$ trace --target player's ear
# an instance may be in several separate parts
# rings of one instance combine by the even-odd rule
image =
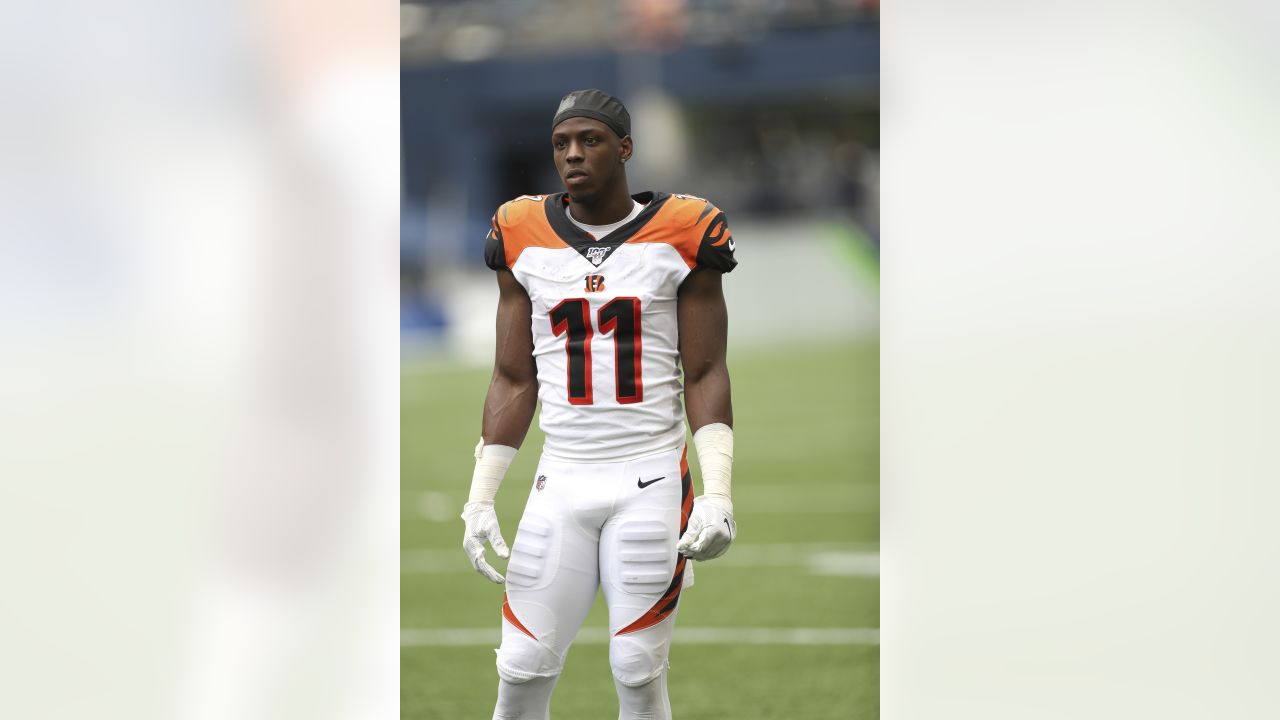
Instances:
[[[620,142],[620,161],[625,163],[633,153],[633,142],[631,136],[627,136],[622,138]]]

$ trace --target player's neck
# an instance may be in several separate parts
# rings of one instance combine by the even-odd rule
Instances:
[[[573,218],[582,224],[601,226],[618,222],[626,218],[631,212],[634,206],[634,202],[629,193],[627,187],[624,182],[617,190],[607,193],[607,197],[598,198],[588,201],[573,200],[570,204],[570,212]]]

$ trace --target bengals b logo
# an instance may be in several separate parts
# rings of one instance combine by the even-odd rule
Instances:
[[[597,292],[605,290],[605,278],[601,275],[588,275],[585,279],[585,283],[584,292]]]

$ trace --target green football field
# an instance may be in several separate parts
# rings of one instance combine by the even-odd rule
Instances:
[[[734,502],[739,538],[723,558],[696,565],[696,584],[683,593],[670,661],[669,687],[675,719],[684,720],[842,720],[879,717],[879,626],[878,345],[866,344],[729,353],[735,416]],[[402,453],[401,715],[410,720],[487,720],[491,715],[497,687],[493,648],[498,644],[502,590],[474,572],[461,550],[462,523],[457,517],[467,493],[489,371],[406,365],[402,377]],[[605,609],[600,596],[569,656],[552,703],[552,716],[561,720],[603,720],[617,717],[617,707],[607,657]],[[505,539],[511,544],[542,442],[536,421],[496,501]],[[694,452],[689,452],[697,492],[701,488]],[[503,562],[490,553],[490,562],[503,571]]]

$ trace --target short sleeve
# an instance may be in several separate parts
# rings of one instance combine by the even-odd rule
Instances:
[[[724,212],[720,211],[712,219],[703,232],[697,251],[696,260],[697,267],[715,270],[724,273],[730,272],[736,267],[737,262],[734,256],[735,243]]]
[[[496,271],[509,269],[506,259],[506,254],[502,236],[502,232],[495,215],[491,220],[491,229],[486,237],[484,253],[485,264],[491,269]]]

